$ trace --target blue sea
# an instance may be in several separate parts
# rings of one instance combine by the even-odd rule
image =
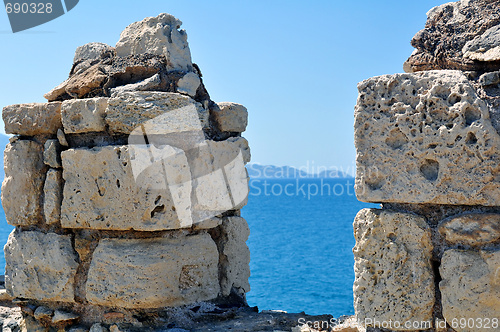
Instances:
[[[247,243],[251,253],[251,275],[250,280],[251,290],[247,295],[248,305],[257,306],[262,310],[278,309],[290,312],[299,312],[304,311],[308,314],[331,314],[335,317],[342,315],[353,314],[353,305],[352,286],[354,278],[352,249],[354,242],[352,223],[357,212],[364,207],[376,207],[376,205],[358,202],[354,194],[353,179],[251,179],[249,201],[242,211],[242,215],[249,223],[251,234]],[[0,224],[0,244],[3,248],[13,227],[7,224],[2,210]],[[0,261],[0,273],[4,274],[5,258],[1,250]]]

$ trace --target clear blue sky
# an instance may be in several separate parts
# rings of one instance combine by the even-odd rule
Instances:
[[[12,34],[5,11],[0,13],[0,78],[0,105],[31,102],[44,102],[43,95],[68,77],[76,47],[89,42],[103,42],[113,46],[118,40],[120,32],[130,23],[164,12],[171,13],[183,21],[183,28],[187,30],[193,60],[202,69],[205,84],[213,100],[239,102],[249,109],[249,127],[244,135],[250,142],[254,163],[301,166],[307,165],[352,168],[355,157],[353,141],[353,111],[357,95],[356,83],[372,76],[402,72],[402,65],[413,49],[410,44],[411,36],[424,27],[427,10],[445,1],[427,0],[411,1],[407,0],[309,1],[223,1],[155,0],[149,1],[81,0],[74,9],[56,20],[24,32]]]

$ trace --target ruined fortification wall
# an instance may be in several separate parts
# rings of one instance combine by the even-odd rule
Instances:
[[[181,22],[167,13],[132,24],[123,31],[115,48],[96,42],[77,48],[69,79],[45,95],[47,103],[12,105],[2,109],[6,132],[14,135],[5,151],[5,180],[2,186],[2,202],[8,223],[16,227],[5,246],[7,291],[23,309],[29,331],[41,326],[67,327],[79,323],[82,330],[102,331],[116,322],[141,330],[141,325],[159,318],[164,307],[193,306],[197,311],[214,310],[214,304],[243,305],[249,288],[249,251],[246,243],[250,229],[238,210],[247,202],[248,180],[244,165],[251,159],[248,144],[241,136],[247,125],[247,110],[237,103],[214,103],[203,85],[200,69],[192,63],[185,30],[179,30]]]
[[[417,49],[405,64],[406,74],[385,75],[368,79],[358,84],[359,96],[355,111],[355,141],[357,152],[356,194],[359,200],[383,204],[381,209],[366,209],[359,212],[354,223],[356,245],[354,249],[355,261],[354,304],[358,323],[369,329],[384,328],[391,330],[480,331],[488,326],[490,331],[500,331],[500,56],[499,1],[473,0],[446,4],[429,10],[426,27],[413,38],[412,43]]]

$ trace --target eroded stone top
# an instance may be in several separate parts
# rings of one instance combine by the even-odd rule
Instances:
[[[405,63],[404,68],[406,72],[412,72],[437,69],[480,70],[490,71],[499,69],[500,49],[500,34],[496,32],[500,23],[500,13],[497,0],[463,0],[448,3],[432,8],[427,14],[427,21],[424,29],[415,34],[410,44],[416,49]]]
[[[130,55],[145,54],[164,55],[167,59],[167,65],[169,69],[177,69],[185,71],[192,70],[191,56],[188,44],[186,31],[180,28],[182,22],[170,14],[163,13],[155,17],[149,17],[139,22],[135,22],[130,25],[121,33],[120,38],[116,45],[116,49],[117,55],[122,57]]]

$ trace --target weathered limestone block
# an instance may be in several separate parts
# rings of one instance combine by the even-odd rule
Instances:
[[[427,14],[427,21],[424,29],[418,32],[413,38],[411,43],[416,49],[405,63],[404,68],[406,72],[412,72],[436,69],[482,70],[494,70],[499,68],[499,63],[487,62],[495,59],[499,51],[495,48],[498,44],[499,36],[494,27],[500,23],[500,15],[497,2],[489,0],[463,0],[448,3],[432,8]]]
[[[359,200],[370,202],[393,202],[500,206],[500,136],[491,123],[490,116],[486,103],[478,97],[475,90],[463,74],[457,71],[430,71],[413,74],[387,75],[368,79],[358,84],[359,96],[355,112],[355,141],[357,152],[356,194]]]
[[[44,188],[44,211],[45,221],[47,224],[51,224],[58,223],[60,220],[62,197],[63,182],[61,170],[50,169],[47,173]]]
[[[58,168],[62,167],[61,162],[60,151],[61,153],[61,147],[59,141],[56,139],[49,139],[45,142],[44,147],[43,155],[44,163],[47,165],[53,168]]]
[[[490,213],[472,213],[449,218],[441,222],[439,226],[439,231],[445,238],[448,243],[456,245],[460,245],[479,246],[488,244],[496,241],[500,239],[500,214]]]
[[[452,327],[458,332],[471,332],[480,330],[477,319],[481,319],[484,324],[488,318],[491,326],[491,319],[497,318],[497,323],[500,316],[500,251],[483,251],[448,250],[443,255],[440,268],[440,272],[442,279],[439,285],[442,297],[443,315],[450,325],[454,321],[459,323],[461,318],[470,319],[474,319],[474,323],[465,324],[465,328],[459,324]],[[492,330],[498,330],[498,327]]]
[[[248,177],[244,165],[243,154],[240,149],[241,142],[218,142],[208,141],[196,149],[186,151],[170,146],[138,145],[97,147],[92,149],[71,149],[63,152],[62,156],[65,182],[61,216],[62,227],[124,230],[132,229],[146,231],[186,228],[215,216],[225,211],[237,209],[246,204],[248,193]]]
[[[189,72],[180,79],[177,83],[177,91],[180,93],[186,94],[192,97],[195,97],[197,90],[201,83],[200,77],[196,74],[193,72]]]
[[[104,54],[108,53],[113,52],[114,48],[104,43],[93,42],[77,47],[73,61],[73,66],[71,74],[76,74],[83,71],[87,69],[92,65],[99,61]]]
[[[413,214],[396,212],[388,210],[364,209],[357,214],[354,223],[354,233],[356,240],[356,244],[353,250],[355,259],[354,306],[358,323],[365,326],[365,319],[376,319],[380,321],[432,321],[434,298],[434,279],[431,263],[432,252],[431,231],[424,218]],[[401,326],[396,331],[405,327]]]
[[[218,108],[213,113],[218,126],[221,131],[226,132],[245,132],[248,121],[248,111],[243,105],[231,102],[221,102],[217,104]]]
[[[246,159],[250,156],[241,148],[247,140],[242,139],[230,141],[230,140],[216,142],[212,141],[208,141],[192,154],[188,154],[188,159],[193,161],[190,164],[193,177],[193,190],[195,197],[193,201],[194,213],[193,221],[202,221],[213,216],[229,210],[234,210],[242,208],[248,202],[248,175],[245,167]]]
[[[97,132],[105,131],[106,127],[106,124],[104,120],[108,98],[104,98],[99,98],[75,99],[65,101],[62,103],[61,112],[62,122],[65,133],[74,133]]]
[[[155,308],[167,306],[177,306],[216,298],[219,292],[218,275],[218,254],[216,245],[208,234],[202,233],[197,235],[146,239],[102,239],[94,253],[88,276],[86,287],[87,300],[92,304],[116,307],[135,308]]]
[[[202,108],[202,106],[189,97],[178,93],[160,92],[125,92],[115,95],[109,99],[105,120],[109,127],[110,134],[130,134],[135,130],[141,129],[147,135],[164,135],[178,132],[199,131],[208,126],[208,112]]]
[[[15,297],[45,301],[51,301],[74,302],[73,290],[74,277],[78,266],[76,254],[72,248],[70,236],[64,236],[53,233],[46,234],[36,231],[29,231],[21,232],[14,230],[10,235],[7,243],[4,249],[6,261],[6,288],[10,295]]]
[[[8,134],[12,134],[28,136],[48,134],[55,134],[58,129],[62,127],[61,120],[61,102],[52,102],[50,103],[41,103],[19,104],[7,106],[3,108],[2,116],[5,126],[5,132]]]
[[[62,129],[58,129],[57,134],[56,134],[60,145],[66,147],[70,146],[69,145],[69,142],[68,144],[64,131]]]
[[[248,281],[250,274],[250,252],[246,242],[250,234],[250,230],[245,219],[238,217],[225,217],[221,226],[221,242],[219,245],[221,249],[222,263],[221,292],[223,296],[228,296],[233,288],[242,295],[250,290],[250,285]]]
[[[189,169],[184,169],[186,162],[181,154],[172,154],[165,165],[168,169],[163,169],[164,163],[160,161],[149,165],[149,159],[145,159],[149,151],[148,146],[140,146],[136,145],[132,153],[139,156],[143,156],[145,160],[136,159],[131,153],[129,146],[114,146],[98,147],[91,149],[71,149],[62,153],[63,167],[63,177],[65,182],[61,214],[61,226],[69,228],[81,228],[152,231],[185,227],[191,227],[190,223],[182,224],[182,217],[190,217],[191,207],[189,200],[191,193],[191,186]],[[133,170],[134,165],[139,164],[138,168],[146,162],[142,172]],[[171,189],[176,196],[172,197]]]
[[[3,208],[5,212],[7,222],[12,225],[17,226],[25,226],[35,224],[41,221],[42,213],[42,197],[45,178],[46,167],[43,161],[43,146],[33,141],[25,140],[17,140],[12,143],[8,144],[4,153],[4,158],[5,178],[2,184],[1,196]]]
[[[170,14],[163,13],[155,17],[148,17],[141,21],[132,23],[121,33],[120,38],[116,45],[116,52],[118,56],[123,57],[128,55],[145,54],[164,55],[167,60],[167,68],[171,70],[178,70],[191,71],[192,67],[191,56],[187,40],[187,35],[184,29],[179,30],[182,22]]]
[[[93,91],[101,88],[103,84],[107,81],[108,75],[104,72],[102,68],[99,64],[95,64],[90,67],[84,71],[78,74],[72,76],[66,81],[54,89],[60,91],[63,87],[65,92],[74,98],[82,98]]]

